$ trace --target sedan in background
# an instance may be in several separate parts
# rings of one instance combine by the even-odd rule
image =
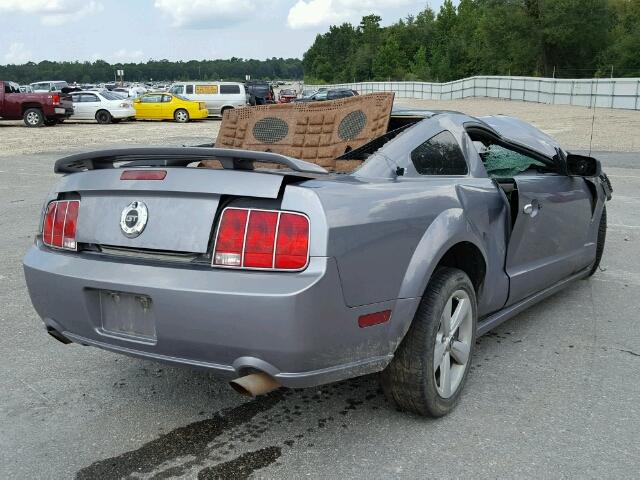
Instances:
[[[333,100],[342,98],[346,98],[354,96],[359,94],[354,90],[348,89],[343,89],[320,90],[310,96],[296,99],[295,102],[312,102],[329,100]]]
[[[124,119],[129,119],[134,118],[136,114],[131,101],[123,99],[121,96],[105,90],[100,92],[92,91],[78,91],[71,94],[74,108],[74,112],[69,120],[91,120],[95,119],[99,124],[117,123]]]
[[[185,123],[194,119],[203,119],[208,117],[209,113],[204,102],[189,100],[177,94],[163,93],[148,93],[134,100],[135,115],[137,119],[149,119],[160,120],[165,119],[174,120],[179,123]]]
[[[297,99],[297,94],[295,90],[291,89],[284,89],[279,91],[278,97],[279,103],[289,103]]]

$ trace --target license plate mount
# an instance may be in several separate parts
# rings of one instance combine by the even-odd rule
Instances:
[[[108,334],[124,337],[133,340],[155,343],[156,339],[155,316],[151,297],[145,295],[101,290],[99,293],[101,321],[102,330]]]

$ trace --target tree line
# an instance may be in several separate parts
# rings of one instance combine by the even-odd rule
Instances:
[[[330,83],[375,80],[404,80],[447,81],[477,75],[513,75],[579,78],[598,76],[640,76],[640,0],[460,0],[456,8],[451,0],[446,0],[436,14],[430,7],[386,27],[381,27],[381,18],[376,15],[364,16],[358,26],[347,23],[330,27],[328,32],[317,36],[313,44],[303,56],[303,63],[306,83]]]
[[[113,81],[116,71],[120,69],[124,70],[126,81],[142,82],[153,81],[196,80],[216,80],[245,81],[245,74],[257,79],[301,79],[303,75],[301,59],[291,58],[272,58],[264,60],[233,58],[228,59],[189,61],[150,60],[142,63],[119,63],[111,64],[102,60],[90,62],[63,62],[43,61],[38,63],[30,62],[23,65],[10,65],[0,66],[0,79],[16,81],[21,84],[44,80],[65,80],[69,82],[92,83]]]

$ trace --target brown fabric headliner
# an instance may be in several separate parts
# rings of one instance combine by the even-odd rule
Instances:
[[[266,151],[282,154],[314,163],[324,167],[331,171],[349,171],[362,162],[356,161],[336,161],[336,158],[348,151],[352,150],[387,132],[388,125],[395,94],[389,92],[363,95],[329,101],[267,105],[234,109],[225,111],[216,143],[216,147]]]

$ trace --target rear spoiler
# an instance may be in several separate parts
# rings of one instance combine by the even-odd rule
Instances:
[[[254,170],[254,162],[274,163],[283,165],[297,172],[320,174],[325,174],[329,172],[318,165],[276,153],[198,146],[189,147],[136,147],[109,149],[86,152],[68,156],[56,161],[54,169],[54,173],[74,173],[91,170],[130,167],[185,167],[194,162],[205,160],[219,160],[224,169],[247,170]],[[114,163],[127,162],[116,167]]]

